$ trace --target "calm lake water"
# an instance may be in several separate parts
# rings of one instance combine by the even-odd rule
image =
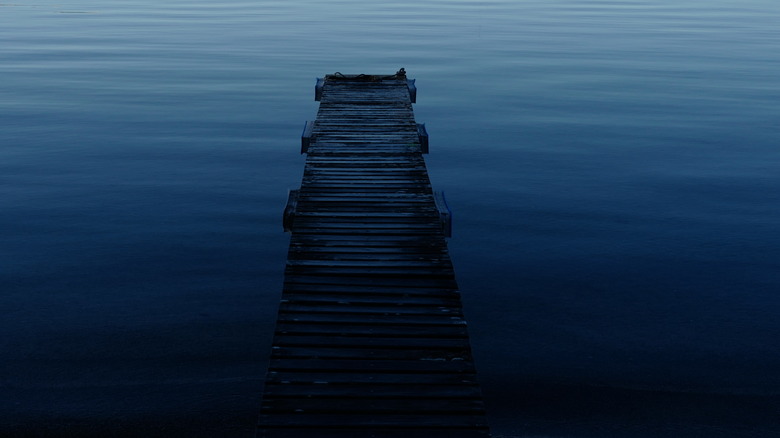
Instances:
[[[599,436],[764,437],[780,435],[780,53],[780,2],[773,0],[534,0],[379,2],[144,0],[0,3],[0,420],[0,436],[250,437],[258,411],[289,239],[280,226],[287,190],[299,186],[305,158],[298,154],[302,122],[315,117],[314,78],[332,72],[390,74],[403,66],[418,83],[417,118],[431,134],[431,154],[426,158],[434,187],[446,191],[456,221],[450,247],[463,295],[481,380],[495,437]]]

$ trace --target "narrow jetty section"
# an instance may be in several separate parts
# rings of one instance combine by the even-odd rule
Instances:
[[[442,195],[433,193],[422,154],[427,148],[427,132],[415,122],[412,107],[416,94],[415,84],[402,70],[392,76],[331,74],[317,81],[315,96],[321,102],[316,121],[305,124],[301,147],[307,155],[301,189],[292,191],[284,215],[284,228],[292,233],[282,297],[261,408],[258,437],[305,437],[460,438],[489,436],[459,294],[445,239],[450,230],[450,215]]]

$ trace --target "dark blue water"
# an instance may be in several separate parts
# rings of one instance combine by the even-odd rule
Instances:
[[[298,139],[304,120],[315,118],[314,78],[331,72],[389,74],[403,66],[418,83],[417,121],[425,122],[432,139],[428,166],[435,187],[445,191],[455,214],[454,236],[450,242],[495,437],[693,436],[774,436],[780,433],[780,89],[780,3],[768,0],[480,1],[369,2],[355,1],[75,1],[59,3],[0,3],[0,416],[1,436],[251,436],[268,355],[289,237],[280,230],[287,189],[299,186],[303,165]]]

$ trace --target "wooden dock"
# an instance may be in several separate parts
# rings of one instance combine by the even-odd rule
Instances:
[[[305,124],[301,148],[307,155],[301,190],[291,191],[283,222],[291,237],[283,291],[262,404],[257,437],[295,437],[460,438],[489,436],[460,298],[445,239],[449,232],[449,212],[442,197],[433,193],[422,154],[427,148],[427,132],[415,122],[412,106],[416,93],[414,84],[401,69],[396,75],[384,76],[334,74],[318,80],[315,93],[320,105],[316,121]]]

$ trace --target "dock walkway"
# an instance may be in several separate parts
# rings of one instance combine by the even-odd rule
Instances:
[[[301,150],[307,154],[301,189],[292,192],[284,216],[285,229],[292,233],[271,359],[262,400],[258,437],[295,437],[460,438],[489,436],[460,297],[445,239],[449,231],[448,210],[432,190],[422,153],[427,149],[427,133],[415,122],[412,105],[417,90],[402,70],[394,76],[330,75],[317,81],[316,96],[320,103],[316,121],[305,124]]]

